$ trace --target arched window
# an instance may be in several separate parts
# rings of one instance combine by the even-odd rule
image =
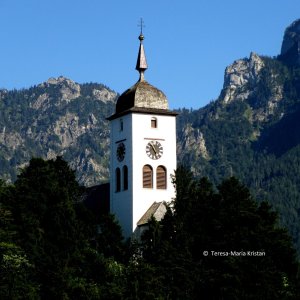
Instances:
[[[167,178],[166,173],[167,175],[166,168],[163,166],[158,166],[156,170],[156,185],[157,189],[166,189],[167,187]]]
[[[157,128],[157,118],[153,117],[151,119],[151,128]]]
[[[121,188],[121,175],[120,168],[117,168],[116,171],[116,192],[120,192]]]
[[[125,166],[123,166],[123,189],[126,190],[128,189],[128,168],[125,164]]]
[[[145,165],[143,168],[143,188],[153,188],[153,170],[151,166],[149,165]]]
[[[123,131],[124,123],[123,124],[123,119],[120,119],[120,131]]]

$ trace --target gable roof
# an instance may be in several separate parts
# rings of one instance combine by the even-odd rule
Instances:
[[[141,226],[147,224],[151,218],[153,216],[157,221],[161,221],[165,214],[167,209],[166,208],[165,204],[162,202],[154,202],[141,218],[137,223],[137,226]]]

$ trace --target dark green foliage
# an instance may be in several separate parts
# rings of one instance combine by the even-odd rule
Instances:
[[[216,191],[207,179],[194,180],[190,172],[180,168],[176,173],[177,196],[173,206],[173,215],[171,209],[160,224],[152,220],[148,231],[144,236],[144,259],[158,269],[156,275],[160,274],[161,282],[156,296],[165,299],[291,299],[296,299],[299,295],[297,289],[297,275],[298,265],[296,259],[296,252],[286,231],[277,225],[277,216],[267,203],[263,202],[259,205],[252,198],[248,189],[233,178],[224,181]],[[248,251],[265,253],[265,256],[252,256]]]
[[[297,299],[298,289],[296,283],[297,265],[290,239],[285,230],[277,226],[277,216],[265,201],[259,205],[253,200],[248,189],[233,178],[226,180],[216,190],[206,178],[195,180],[192,173],[182,168],[177,169],[174,179],[177,190],[177,196],[173,204],[168,207],[164,219],[158,223],[153,217],[149,224],[149,230],[144,233],[141,244],[137,243],[126,244],[122,242],[121,229],[112,216],[108,215],[98,216],[87,210],[80,199],[84,190],[76,181],[74,172],[62,158],[58,157],[54,160],[32,159],[27,167],[22,170],[16,182],[9,186],[0,181],[0,299],[166,299]],[[211,255],[211,251],[265,251],[265,257],[247,256],[218,257]],[[203,256],[203,251],[209,251],[209,256]]]
[[[34,267],[22,247],[16,243],[17,228],[13,223],[13,215],[8,205],[5,204],[6,200],[11,197],[11,188],[0,181],[0,299],[38,299],[39,286],[32,279],[34,271]]]
[[[27,167],[23,169],[14,185],[10,186],[0,185],[0,293],[1,299],[108,299],[116,297],[121,293],[122,285],[118,286],[122,276],[123,265],[117,261],[123,259],[124,247],[121,242],[122,238],[120,227],[108,216],[98,221],[96,216],[86,209],[80,199],[84,190],[75,179],[75,173],[62,158],[58,157],[54,160],[32,159]],[[106,298],[101,295],[111,295]]]

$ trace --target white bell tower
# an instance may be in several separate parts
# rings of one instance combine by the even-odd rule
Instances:
[[[149,84],[144,78],[144,72],[148,68],[143,43],[144,37],[142,31],[139,37],[140,43],[136,69],[140,75],[138,82],[122,94],[117,101],[115,114],[109,117],[111,133],[110,188],[110,211],[115,215],[121,226],[125,237],[131,237],[139,222],[146,212],[150,213],[154,203],[171,201],[175,196],[175,189],[172,183],[171,175],[175,173],[176,165],[176,113],[169,110],[167,99],[163,92]]]

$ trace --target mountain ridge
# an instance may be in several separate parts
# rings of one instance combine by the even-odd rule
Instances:
[[[105,118],[113,111],[116,100],[118,94],[101,84],[93,83],[79,84],[62,76],[57,78],[51,78],[45,82],[27,89],[9,91],[4,89],[0,91],[1,98],[0,105],[0,147],[1,177],[7,180],[15,180],[17,173],[17,169],[24,166],[29,160],[31,156],[39,156],[50,159],[59,155],[65,157],[73,168],[77,170],[78,180],[87,185],[94,185],[108,178],[109,133],[108,124]]]

